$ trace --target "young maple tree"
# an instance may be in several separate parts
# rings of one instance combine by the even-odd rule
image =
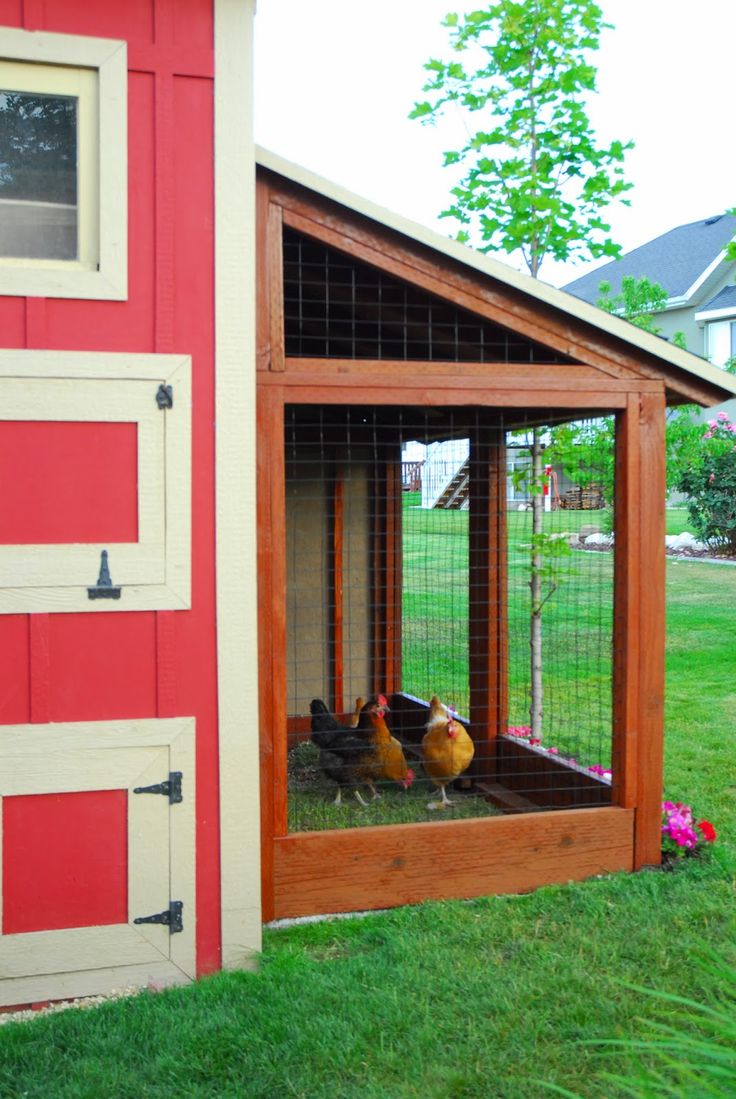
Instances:
[[[423,89],[431,97],[416,104],[410,116],[432,124],[451,106],[458,108],[467,127],[463,147],[445,154],[445,165],[462,165],[466,174],[452,190],[453,203],[442,215],[457,219],[463,227],[457,235],[465,243],[480,238],[482,251],[520,252],[531,275],[536,277],[545,258],[565,261],[579,257],[619,256],[621,248],[607,235],[611,229],[602,216],[603,210],[633,186],[623,179],[623,156],[633,143],[618,140],[599,146],[586,111],[587,100],[595,90],[596,70],[589,60],[606,25],[600,7],[591,0],[500,0],[462,16],[451,14],[445,18],[456,60],[431,60],[423,66],[432,76]]]
[[[461,16],[452,13],[445,18],[456,58],[449,61],[432,59],[423,66],[432,75],[423,89],[430,97],[416,104],[410,116],[432,124],[451,106],[458,109],[466,126],[462,148],[445,153],[445,165],[460,165],[466,172],[451,192],[454,202],[442,213],[461,222],[458,240],[472,243],[480,237],[482,251],[520,252],[531,275],[536,278],[546,257],[562,262],[579,257],[619,256],[621,248],[607,235],[611,229],[602,216],[604,209],[632,187],[623,177],[623,159],[632,142],[613,141],[607,146],[598,146],[586,109],[587,98],[595,91],[596,69],[589,61],[607,24],[594,0],[499,0]],[[541,434],[535,430],[531,448],[532,523],[530,644],[531,652],[531,735],[541,738],[543,706],[542,610],[549,596],[543,593],[544,559]]]

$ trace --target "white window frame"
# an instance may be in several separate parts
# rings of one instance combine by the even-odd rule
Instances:
[[[0,352],[0,421],[135,423],[137,428],[138,541],[112,543],[0,545],[0,613],[188,609],[191,604],[191,364],[190,356],[17,350]],[[89,589],[97,586],[103,549],[107,551],[111,583],[121,589],[119,598],[90,598]],[[172,408],[160,408],[156,399],[161,386],[172,386]]]
[[[3,84],[3,62],[20,63],[27,63],[28,81],[24,89],[54,94],[53,71],[59,74],[58,95],[68,94],[75,73],[92,72],[96,78],[96,102],[84,106],[93,118],[92,150],[86,157],[89,165],[79,182],[80,256],[77,260],[28,260],[0,257],[0,295],[117,300],[127,300],[127,49],[124,41],[0,28],[0,88]],[[38,87],[33,86],[34,70],[38,75]],[[89,136],[82,132],[82,140],[89,141]]]

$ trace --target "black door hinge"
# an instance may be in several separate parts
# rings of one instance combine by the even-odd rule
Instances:
[[[161,383],[158,388],[156,395],[156,401],[158,408],[162,410],[173,408],[173,386]]]
[[[102,550],[99,575],[96,586],[88,587],[88,598],[92,600],[99,599],[120,599],[121,593],[121,587],[113,585],[109,569],[108,558],[108,550]]]
[[[176,900],[170,901],[169,908],[161,912],[148,916],[134,918],[133,923],[137,925],[144,924],[160,924],[168,926],[170,935],[183,931],[183,902]]]
[[[165,780],[160,783],[144,787],[140,787],[134,788],[133,793],[138,794],[146,793],[163,795],[168,797],[170,805],[183,802],[182,786],[183,772],[170,772],[168,780]]]

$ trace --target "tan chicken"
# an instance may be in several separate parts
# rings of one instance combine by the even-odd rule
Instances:
[[[386,723],[384,715],[388,707],[385,696],[379,696],[379,702],[384,704],[369,712],[369,719],[373,727],[373,742],[376,746],[380,769],[380,779],[396,782],[402,786],[405,790],[409,789],[414,780],[414,772],[408,765],[400,742],[391,733]]]
[[[473,759],[475,748],[473,742],[464,727],[435,694],[430,701],[430,713],[426,732],[422,741],[422,752],[425,771],[431,780],[441,791],[441,802],[433,801],[428,804],[427,809],[444,808],[453,804],[447,796],[445,787],[465,771]]]

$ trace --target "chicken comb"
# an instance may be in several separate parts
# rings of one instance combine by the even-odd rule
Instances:
[[[388,707],[388,701],[386,696],[380,693],[377,697],[377,701],[379,705],[384,707]]]

